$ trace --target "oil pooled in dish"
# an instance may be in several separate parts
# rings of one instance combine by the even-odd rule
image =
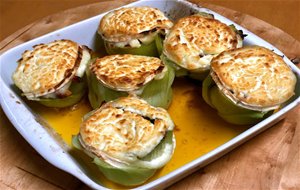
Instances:
[[[173,98],[172,103],[168,110],[175,124],[176,147],[172,159],[161,169],[156,172],[156,173],[148,182],[152,181],[166,175],[171,172],[209,152],[243,132],[247,127],[231,125],[227,123],[218,116],[215,110],[214,110],[205,103],[201,96],[201,92],[199,86],[186,79],[176,79],[173,85]],[[83,115],[92,110],[88,102],[84,100],[72,109],[46,109],[42,106],[38,105],[31,106],[42,118],[46,120],[49,125],[60,135],[67,145],[71,146],[71,141],[72,135],[78,134]],[[126,188],[111,182],[101,175],[97,175],[96,178],[104,185],[109,188]]]

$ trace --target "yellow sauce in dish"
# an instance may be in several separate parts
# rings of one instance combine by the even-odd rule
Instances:
[[[196,159],[228,141],[242,132],[247,128],[234,126],[223,121],[217,114],[217,112],[207,105],[201,97],[201,86],[192,83],[184,79],[177,79],[173,85],[173,102],[168,110],[175,124],[176,149],[172,158],[166,166],[156,172],[156,173],[148,182],[157,179]],[[83,101],[71,109],[45,109],[45,107],[37,105],[33,106],[33,110],[41,116],[61,137],[70,147],[72,135],[78,134],[82,117],[88,112],[91,111],[91,107],[89,106],[87,101]],[[99,180],[101,184],[109,188],[126,188],[111,182],[101,175],[97,174],[93,178]],[[92,168],[94,166],[91,164],[88,168]],[[98,170],[92,171],[93,175]],[[76,155],[72,153],[70,155]]]

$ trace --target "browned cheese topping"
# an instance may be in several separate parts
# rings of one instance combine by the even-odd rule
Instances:
[[[80,130],[80,135],[81,141],[85,148],[105,160],[111,160],[130,163],[149,154],[160,142],[163,138],[166,132],[173,129],[174,125],[167,111],[161,108],[156,108],[148,104],[145,101],[135,97],[124,97],[105,104],[97,110],[82,123]]]
[[[167,36],[164,45],[164,53],[168,58],[176,63],[180,66],[186,69],[191,70],[205,70],[209,69],[211,59],[213,58],[213,55],[221,53],[222,51],[232,49],[242,45],[238,42],[241,41],[240,36],[235,33],[230,27],[223,23],[215,19],[206,17],[197,14],[182,18],[176,23]]]
[[[23,92],[25,96],[29,99],[33,99],[55,91],[55,90],[60,88],[70,81],[70,80],[74,75],[80,63],[80,59],[77,58],[81,56],[81,49],[76,43],[69,40],[59,40],[46,44],[35,45],[33,50],[28,50],[23,53],[16,70],[13,75],[13,79],[15,83]]]
[[[133,39],[137,39],[145,36],[148,32],[156,30],[163,30],[171,28],[173,24],[159,9],[148,7],[132,7],[128,8],[121,8],[111,12],[105,15],[102,19],[100,23],[98,31],[106,41],[112,42],[122,42],[129,41]]]
[[[235,102],[247,108],[255,110],[263,110],[274,109],[287,100],[292,96],[293,96],[296,82],[296,78],[293,72],[280,56],[265,48],[257,46],[248,46],[250,47],[240,48],[235,50],[225,51],[213,59],[211,65],[213,73],[211,73],[213,78],[225,95]]]
[[[156,75],[162,72],[165,66],[160,59],[153,57],[126,54],[124,55],[115,55],[107,56],[98,59],[92,64],[90,68],[92,73],[96,75],[97,79],[105,85],[110,88],[121,91],[130,91],[138,89],[152,80],[153,80]]]

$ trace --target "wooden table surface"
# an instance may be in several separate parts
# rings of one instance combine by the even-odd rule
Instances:
[[[285,119],[263,133],[216,161],[173,185],[168,189],[287,189],[300,189],[300,110],[299,106],[289,113]],[[0,114],[0,189],[87,189],[89,188],[72,176],[52,166],[41,157],[17,132],[8,120],[1,109]],[[5,17],[10,15],[9,11],[15,7],[14,12],[23,11],[30,13],[30,19],[59,10],[96,1],[90,0],[84,2],[79,0],[70,2],[66,0],[59,4],[54,0],[49,0],[42,3],[38,1],[30,1],[34,8],[38,3],[39,9],[32,10],[26,6],[26,1],[9,1],[2,0],[0,4],[0,28],[1,34],[0,53],[18,44],[64,26],[129,2],[129,0],[100,2],[79,8],[66,11],[62,14],[52,15],[26,26],[23,22],[19,23],[19,18],[13,17],[17,22],[11,22]],[[222,1],[215,0],[214,3],[252,14],[266,20],[272,18],[269,22],[279,27],[283,28],[299,40],[300,39],[298,25],[299,12],[299,1],[272,1],[268,0],[251,2],[238,0]],[[281,50],[290,58],[300,57],[300,43],[291,36],[277,28],[260,20],[242,13],[207,3],[199,3],[237,22],[273,44]],[[15,27],[23,28],[9,35],[13,31],[3,32],[5,25],[14,25],[6,30],[11,30]],[[193,0],[193,2],[201,2],[198,0]],[[18,2],[22,5],[13,3]],[[23,16],[23,20],[27,19]]]

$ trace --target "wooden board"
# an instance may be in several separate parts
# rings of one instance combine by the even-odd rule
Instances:
[[[173,185],[168,189],[279,189],[300,189],[300,106],[290,112],[284,120],[233,151],[225,156]],[[1,109],[0,112],[1,119],[0,128],[0,189],[87,189],[89,188],[72,176],[52,166],[46,161],[21,137],[8,120]],[[17,45],[49,32],[98,14],[111,9],[132,2],[129,0],[123,0],[121,1],[110,1],[97,3],[65,11],[61,13],[52,15],[25,27],[8,37],[0,43],[0,54]],[[300,43],[279,29],[253,17],[225,8],[209,4],[201,3],[201,5],[213,10],[243,26],[271,43],[282,51],[291,59],[300,58]],[[199,2],[195,0],[192,2]]]

